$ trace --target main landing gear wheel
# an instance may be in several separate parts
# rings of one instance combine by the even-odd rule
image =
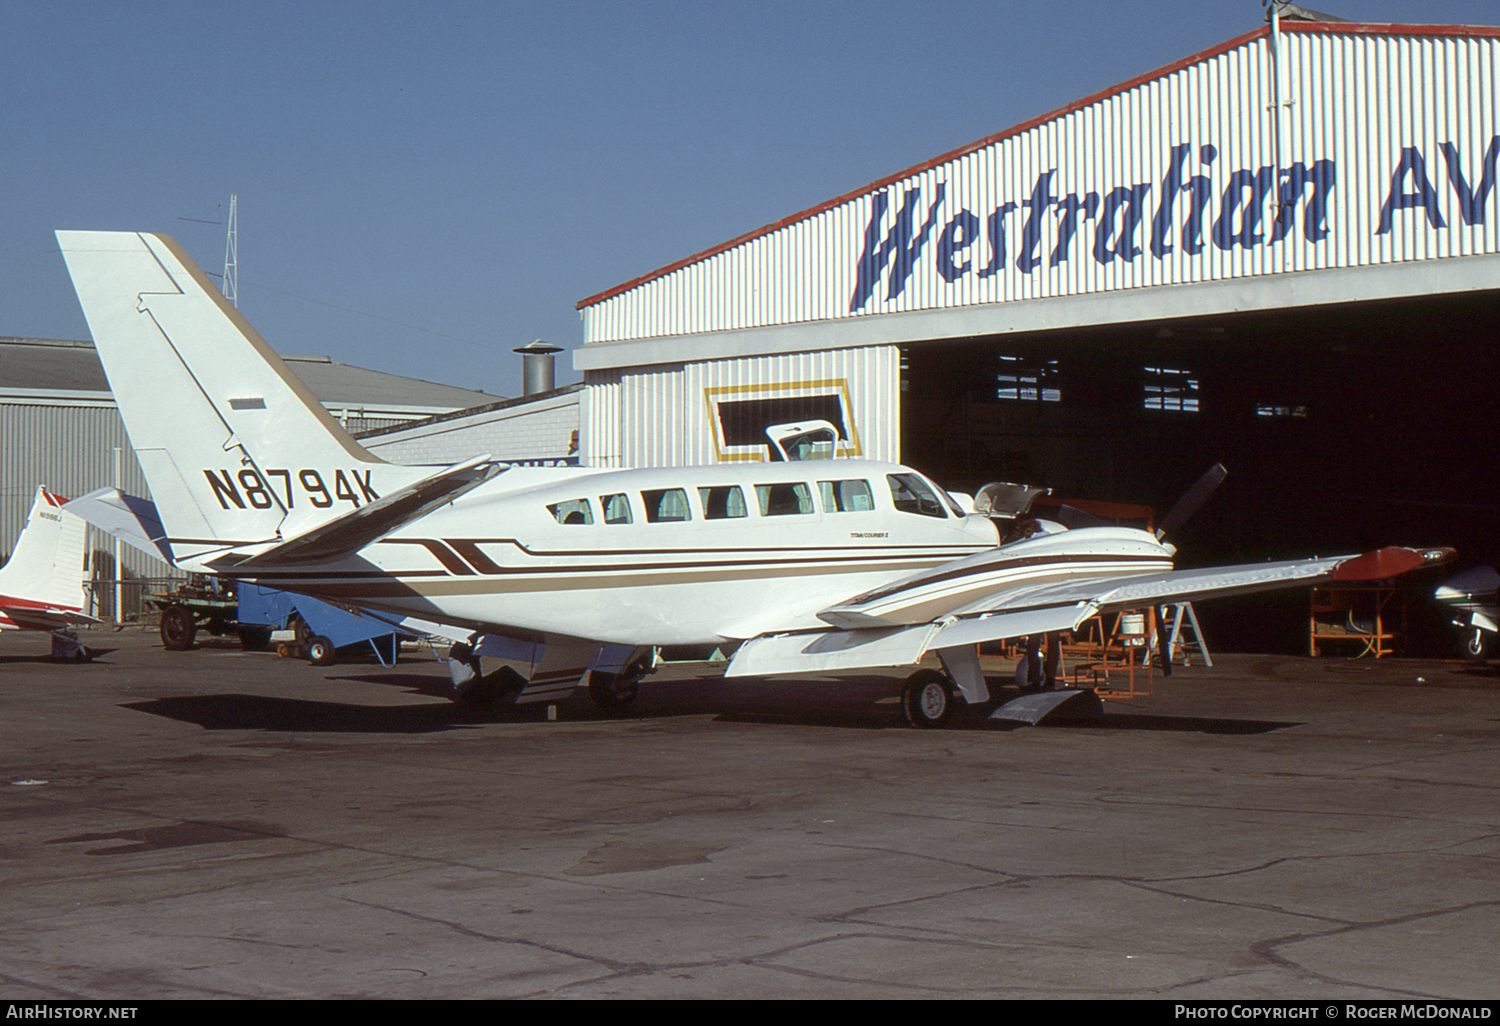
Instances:
[[[1478,628],[1474,628],[1468,635],[1466,643],[1466,650],[1469,656],[1474,659],[1479,659],[1484,656],[1485,646],[1485,640],[1483,632]]]
[[[180,606],[168,606],[162,613],[159,631],[164,648],[175,651],[184,651],[191,648],[196,634],[196,629],[191,612]]]
[[[944,675],[933,670],[922,670],[910,676],[904,684],[901,697],[902,709],[908,723],[912,726],[920,728],[940,728],[948,723],[955,711],[955,699],[953,687]]]

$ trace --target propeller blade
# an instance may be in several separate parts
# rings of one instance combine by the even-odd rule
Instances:
[[[1159,540],[1174,531],[1191,518],[1207,500],[1227,476],[1227,469],[1221,464],[1215,464],[1177,502],[1162,521],[1156,532],[1156,536]]]
[[[1078,509],[1064,503],[1058,509],[1055,520],[1069,530],[1091,527],[1115,526],[1116,522]]]

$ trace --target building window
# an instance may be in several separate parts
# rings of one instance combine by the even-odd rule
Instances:
[[[1002,355],[999,359],[999,368],[996,381],[996,394],[1000,400],[1039,402],[1059,402],[1061,398],[1056,360],[1040,360],[1018,356]]]
[[[1256,409],[1256,415],[1260,417],[1275,418],[1306,418],[1308,414],[1306,405],[1301,405],[1257,404]]]
[[[1193,413],[1199,412],[1199,381],[1194,373],[1186,369],[1157,366],[1146,366],[1144,370],[1144,408],[1148,410]]]

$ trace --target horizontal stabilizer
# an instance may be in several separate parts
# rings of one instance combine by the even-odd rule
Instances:
[[[26,605],[0,605],[0,618],[6,618],[17,627],[26,630],[56,630],[79,624],[96,624],[102,622],[97,618],[77,610],[63,608]]]
[[[487,456],[479,456],[394,491],[375,501],[244,560],[226,564],[223,568],[237,571],[263,569],[335,559],[352,554],[404,525],[453,500],[507,469],[508,465],[496,464]]]
[[[64,508],[100,530],[146,554],[173,563],[173,554],[154,504],[148,500],[133,496],[111,487],[104,487],[88,493],[65,503]]]

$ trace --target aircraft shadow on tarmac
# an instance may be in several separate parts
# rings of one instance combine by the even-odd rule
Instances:
[[[388,705],[370,705],[230,693],[163,698],[122,704],[127,708],[215,730],[263,730],[279,732],[413,734],[473,728],[482,724],[540,722],[550,718],[547,704],[493,706],[478,710],[453,702]],[[908,729],[896,703],[883,695],[790,695],[782,685],[764,689],[737,685],[732,698],[719,689],[707,694],[669,685],[660,689],[644,686],[637,704],[623,714],[602,713],[581,696],[555,705],[555,717],[564,721],[612,719],[643,721],[707,715],[723,723],[756,723],[852,729]],[[1226,735],[1258,734],[1301,724],[1297,722],[1105,712],[1102,716],[1044,718],[1040,726],[1139,731],[1190,732]],[[1013,720],[987,719],[995,703],[961,711],[945,729],[1007,732],[1027,725]],[[447,696],[432,678],[415,675],[375,674],[340,678],[378,683],[429,697]],[[999,701],[1016,696],[1001,691]]]
[[[22,665],[73,664],[73,660],[62,659],[53,657],[50,652],[40,651],[36,654],[26,655],[8,655],[0,656],[0,666],[7,665]],[[97,660],[112,653],[117,649],[95,648],[89,645],[89,652],[93,660]]]
[[[472,724],[472,718],[459,706],[448,704],[419,704],[395,706],[375,706],[230,693],[226,694],[172,697],[122,704],[122,707],[196,725],[208,730],[260,730],[288,732],[411,734],[461,729]]]
[[[1109,731],[1193,732],[1222,735],[1252,735],[1302,725],[1298,722],[1216,718],[1105,713],[1101,716],[1085,718],[1062,717],[1042,720],[1037,726],[1053,728],[1080,728]],[[879,717],[871,715],[860,720],[848,717],[836,718],[828,714],[800,714],[785,712],[736,711],[723,713],[716,717],[720,721],[777,723],[810,726],[862,727],[874,729],[907,726],[897,713]],[[954,718],[944,730],[1007,732],[1025,728],[1031,724],[1012,720],[986,718],[991,705]]]

